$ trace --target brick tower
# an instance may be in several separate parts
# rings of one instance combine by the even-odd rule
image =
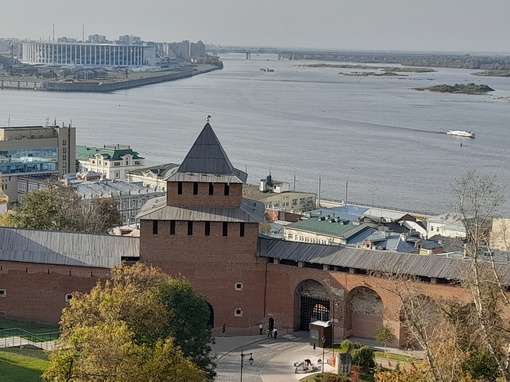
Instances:
[[[242,188],[248,174],[233,167],[211,126],[207,123],[181,164],[167,179],[167,198],[153,199],[147,203],[140,214],[140,261],[162,268],[170,276],[182,274],[191,282],[195,291],[205,296],[211,308],[213,327],[219,328],[223,326],[240,330],[258,325],[263,316],[265,267],[267,260],[257,257],[258,224],[263,218],[264,208],[262,203],[242,197]]]

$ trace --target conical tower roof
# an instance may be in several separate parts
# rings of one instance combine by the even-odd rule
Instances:
[[[206,123],[203,129],[174,175],[168,180],[197,180],[192,178],[196,178],[197,175],[212,175],[216,177],[220,177],[227,182],[245,182],[248,175],[244,172],[234,168],[217,137],[209,123]],[[188,174],[189,179],[184,179],[183,174]]]

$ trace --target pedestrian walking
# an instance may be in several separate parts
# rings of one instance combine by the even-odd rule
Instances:
[[[277,338],[277,334],[278,332],[276,328],[277,327],[275,327],[272,332],[272,336],[275,340]]]
[[[259,335],[262,335],[263,331],[263,325],[261,324],[260,323],[258,327],[259,329]]]
[[[273,337],[273,333],[272,335],[273,331],[270,329],[268,329],[267,333],[267,337]]]

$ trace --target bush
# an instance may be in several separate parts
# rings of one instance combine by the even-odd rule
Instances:
[[[353,350],[352,354],[353,360],[353,364],[359,365],[364,372],[368,372],[375,367],[374,354],[373,350],[367,346],[363,346]]]

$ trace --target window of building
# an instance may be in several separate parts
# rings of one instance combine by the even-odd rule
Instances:
[[[67,151],[66,147],[63,147],[62,149],[62,153],[66,153]]]
[[[234,316],[238,317],[242,317],[243,315],[243,310],[240,308],[236,308],[234,312]]]
[[[134,161],[135,166],[136,165],[140,165],[142,163],[139,161]]]
[[[245,233],[245,223],[243,222],[241,223],[240,224],[240,237],[244,237]]]
[[[223,222],[223,236],[227,236],[228,234],[228,224],[227,222]]]
[[[205,236],[210,236],[210,223],[211,222],[207,221],[205,223]]]
[[[182,193],[182,182],[178,182],[178,188],[177,192],[180,196]]]
[[[241,283],[235,283],[235,287],[234,285],[235,290],[239,291],[243,289],[243,284]]]
[[[27,184],[23,182],[19,182],[18,185],[18,190],[24,192],[27,190]]]
[[[175,235],[176,229],[176,222],[175,220],[171,220],[170,223],[170,235]]]
[[[0,289],[0,298],[2,297],[6,297],[6,289]]]
[[[120,173],[117,171],[116,170],[114,177],[116,178],[120,178]]]
[[[65,297],[65,301],[68,302],[72,299],[72,294],[66,294]]]
[[[154,235],[158,234],[158,222],[159,221],[155,220],[153,222],[153,234],[156,234]]]
[[[188,221],[188,235],[193,235],[193,221]]]
[[[62,160],[66,161],[67,160],[66,155],[62,155]]]
[[[193,195],[198,195],[198,182],[194,182],[193,185]]]
[[[29,192],[37,190],[38,188],[37,184],[30,183],[28,186],[28,190]]]
[[[67,145],[67,141],[68,140],[64,139],[63,138],[62,145]]]
[[[229,195],[229,184],[227,183],[225,184],[224,185],[224,195],[227,196]]]
[[[213,195],[214,193],[214,185],[213,183],[209,183],[209,195]]]

